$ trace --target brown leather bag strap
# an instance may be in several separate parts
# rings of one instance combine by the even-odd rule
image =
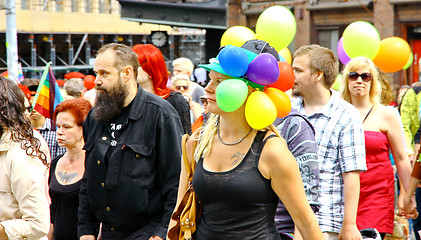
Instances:
[[[192,153],[190,157],[191,161],[192,161],[190,165],[187,155],[187,147],[186,149],[187,142],[190,137],[188,134],[184,134],[182,137],[182,153],[183,162],[185,166],[186,171],[189,182],[193,181],[192,180],[195,167],[196,163],[193,156],[194,155],[194,151],[197,145],[197,141],[195,140],[194,139]]]

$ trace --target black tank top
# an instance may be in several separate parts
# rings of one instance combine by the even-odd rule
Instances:
[[[280,239],[274,220],[274,215],[277,207],[278,197],[271,188],[271,181],[264,178],[258,169],[258,163],[260,155],[267,138],[263,141],[266,132],[259,131],[256,135],[251,147],[240,164],[233,169],[225,172],[209,172],[203,168],[203,157],[197,163],[193,178],[193,187],[197,195],[203,204],[203,208],[201,217],[197,227],[196,240],[209,240],[213,239],[217,240],[226,239],[250,240],[263,239]]]
[[[66,185],[60,184],[56,178],[55,172],[58,161],[65,154],[62,154],[57,157],[53,159],[50,167],[49,184],[49,192],[51,199],[50,211],[51,221],[54,225],[54,240],[74,240],[78,239],[77,234],[77,215],[79,203],[79,191],[82,179],[72,184]]]

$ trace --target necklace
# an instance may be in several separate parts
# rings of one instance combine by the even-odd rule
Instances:
[[[236,145],[242,142],[251,132],[252,128],[250,126],[250,129],[246,135],[236,142],[232,143],[227,143],[222,140],[220,136],[219,123],[218,121],[217,128],[217,135],[220,142],[225,145],[231,146]]]

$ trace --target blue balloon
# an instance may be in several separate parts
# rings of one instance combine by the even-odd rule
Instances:
[[[236,77],[242,77],[247,71],[249,62],[247,52],[246,54],[245,50],[239,47],[228,45],[221,50],[218,56],[218,59],[220,64],[223,69],[229,76]]]

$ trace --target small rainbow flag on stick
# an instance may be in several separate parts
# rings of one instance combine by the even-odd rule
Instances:
[[[60,90],[55,77],[50,67],[51,62],[46,65],[46,66],[44,71],[33,102],[33,108],[46,118],[52,119],[56,107],[59,103],[63,101],[63,97],[61,95]]]

